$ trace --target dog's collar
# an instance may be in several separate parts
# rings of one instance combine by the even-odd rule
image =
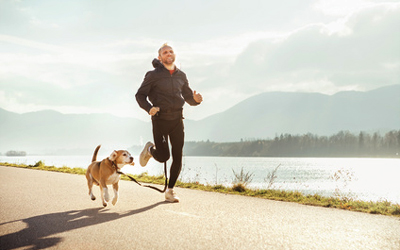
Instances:
[[[119,171],[120,168],[118,166],[115,162],[116,161],[112,161],[112,166],[116,169],[114,170]]]
[[[111,164],[112,168],[113,168],[117,171],[121,170],[120,169],[116,163],[117,162],[110,160],[108,157],[107,160],[111,162]]]

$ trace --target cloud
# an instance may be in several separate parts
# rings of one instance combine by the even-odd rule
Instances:
[[[33,111],[44,109],[52,109],[69,113],[104,112],[125,115],[130,111],[132,117],[132,106],[134,102],[133,83],[139,84],[143,73],[148,68],[140,64],[143,59],[143,54],[106,53],[102,52],[102,46],[98,46],[99,50],[84,50],[84,47],[73,48],[48,44],[6,35],[0,35],[0,41],[6,49],[0,50],[0,90],[2,98],[0,107],[16,112]],[[140,74],[132,69],[140,69]],[[12,51],[15,46],[17,52]]]
[[[318,0],[312,5],[313,9],[314,9],[323,13],[326,15],[337,16],[345,16],[353,14],[355,12],[362,10],[366,8],[372,7],[372,8],[379,4],[383,4],[398,3],[398,0]]]
[[[399,3],[375,0],[355,1],[320,1],[312,0],[298,1],[286,0],[277,2],[252,0],[245,2],[238,0],[205,1],[199,2],[178,0],[173,3],[162,1],[88,1],[72,0],[62,4],[49,0],[35,1],[3,1],[0,13],[0,107],[19,112],[49,108],[65,112],[115,112],[148,118],[143,110],[139,109],[133,97],[143,78],[145,72],[152,69],[151,61],[157,54],[157,48],[164,42],[172,43],[177,53],[177,64],[187,73],[191,86],[203,94],[205,102],[193,110],[187,106],[188,118],[198,119],[226,109],[249,96],[264,91],[307,91],[331,93],[347,89],[365,90],[399,82],[399,34],[393,31],[399,23]]]
[[[23,33],[26,38],[41,41],[50,41],[54,43],[74,42],[77,37],[82,41],[92,42],[96,40],[109,41],[115,41],[115,38],[144,38],[163,39],[190,42],[208,40],[212,37],[225,36],[234,36],[246,33],[250,30],[258,32],[268,30],[275,31],[290,30],[294,25],[304,25],[309,17],[309,5],[316,0],[304,0],[300,2],[289,0],[284,0],[276,2],[253,0],[245,2],[238,0],[220,0],[188,1],[180,0],[169,2],[159,0],[147,1],[136,1],[116,0],[111,2],[107,1],[86,1],[72,0],[62,3],[57,3],[51,0],[31,1],[15,1],[5,0],[0,11],[0,29],[10,35],[17,35]]]
[[[286,90],[291,91],[301,90],[305,86],[310,87],[320,92],[325,92],[327,83],[337,90],[350,87],[361,90],[366,90],[386,85],[397,84],[400,80],[398,64],[400,60],[400,34],[394,31],[400,22],[400,4],[382,4],[372,7],[365,8],[344,19],[341,30],[329,30],[333,25],[317,24],[309,25],[294,32],[280,42],[274,42],[270,40],[262,40],[250,44],[243,53],[238,56],[230,72],[230,77],[226,84],[233,84],[242,91],[252,92],[279,89],[284,90],[285,86],[293,88]],[[318,86],[321,82],[325,82],[319,89]]]

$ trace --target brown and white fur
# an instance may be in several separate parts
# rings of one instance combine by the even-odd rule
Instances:
[[[93,193],[92,188],[94,183],[100,187],[101,196],[103,205],[105,208],[110,199],[107,185],[113,185],[114,195],[112,202],[113,206],[117,203],[118,197],[118,183],[120,179],[120,174],[117,173],[124,165],[129,164],[133,165],[133,158],[129,152],[125,150],[116,150],[112,152],[110,156],[105,159],[101,161],[96,161],[97,154],[101,146],[102,145],[98,145],[95,150],[92,159],[92,163],[88,166],[86,174],[87,181],[89,190],[89,194],[92,200],[95,200],[96,198]]]

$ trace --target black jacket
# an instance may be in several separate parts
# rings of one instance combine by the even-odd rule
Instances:
[[[200,104],[193,99],[193,92],[190,87],[185,73],[177,68],[172,75],[170,73],[158,59],[154,59],[152,63],[155,69],[146,73],[145,77],[135,96],[140,107],[146,111],[149,112],[152,107],[159,107],[160,111],[157,115],[152,117],[152,119],[161,119],[170,120],[182,118],[182,111],[185,101],[189,104],[193,106]]]

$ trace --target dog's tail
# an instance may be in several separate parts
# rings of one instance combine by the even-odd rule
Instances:
[[[92,158],[92,162],[96,161],[98,152],[101,146],[102,145],[98,145],[95,150]]]

